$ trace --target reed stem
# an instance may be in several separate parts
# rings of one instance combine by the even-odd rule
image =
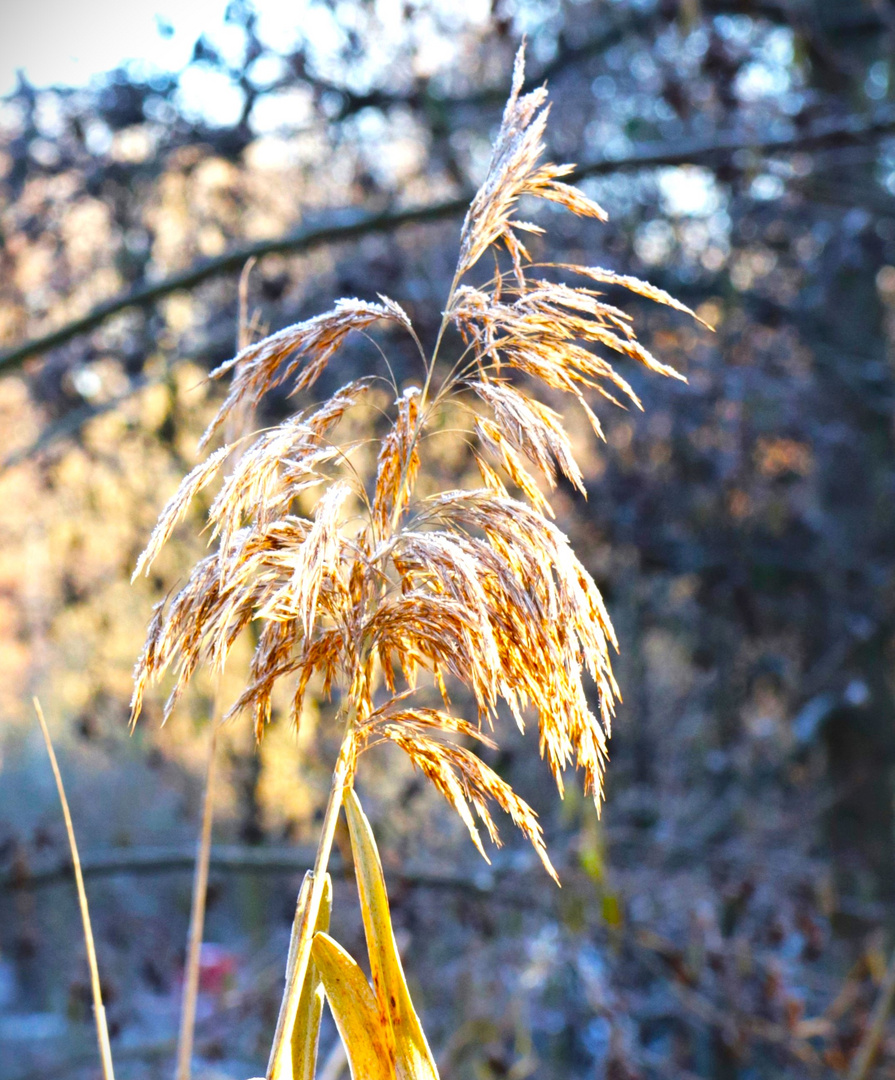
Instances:
[[[217,708],[215,713],[208,753],[205,780],[200,838],[196,857],[187,950],[177,1051],[176,1080],[190,1080],[200,973],[201,948],[203,939],[211,845],[213,814],[213,791],[216,769],[217,725]]]
[[[301,991],[308,968],[313,933],[323,895],[326,874],[343,797],[353,775],[356,744],[356,712],[352,707],[334,772],[316,855],[310,894],[299,929],[293,961],[287,973],[287,982],[281,1006],[266,1075],[267,1080],[290,1080],[291,1036],[294,1025]]]

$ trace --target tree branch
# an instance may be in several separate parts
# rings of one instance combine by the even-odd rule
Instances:
[[[342,211],[326,225],[298,229],[283,236],[235,247],[221,256],[200,261],[184,271],[111,298],[86,315],[0,354],[0,375],[19,368],[26,359],[40,355],[98,327],[112,316],[132,307],[150,304],[172,293],[192,288],[204,281],[240,270],[248,259],[279,253],[298,253],[376,233],[389,233],[405,225],[439,221],[460,215],[467,209],[471,192],[442,202],[398,211],[384,210],[372,213],[355,210]],[[722,133],[711,139],[692,139],[643,145],[622,158],[603,159],[584,165],[575,172],[572,180],[633,170],[689,164],[716,165],[742,151],[768,155],[860,144],[895,133],[895,109],[883,106],[868,118],[853,116],[816,123],[809,128],[791,135],[751,138],[739,131]]]
[[[399,106],[418,108],[424,113],[497,105],[503,106],[511,91],[510,83],[506,82],[458,95],[441,95],[432,93],[427,84],[417,91],[399,93],[376,89],[367,93],[357,93],[344,86],[315,77],[308,80],[316,90],[327,90],[340,96],[343,102],[334,119],[337,123],[369,107],[384,109]],[[580,43],[570,43],[564,33],[560,33],[555,55],[535,73],[525,78],[522,93],[528,92],[548,81],[552,81],[576,64],[601,54],[628,36],[646,30],[655,25],[667,24],[669,19],[656,12],[634,12],[612,21],[601,33]],[[287,79],[282,86],[294,85]]]
[[[84,879],[122,875],[151,875],[192,872],[195,866],[195,848],[188,846],[146,847],[113,849],[84,854],[80,860]],[[236,845],[214,845],[211,850],[210,867],[219,873],[276,874],[302,873],[314,864],[315,849],[307,847],[285,847],[271,848]],[[32,869],[20,863],[0,877],[0,892],[7,892],[39,889],[71,880],[73,871],[69,860]],[[498,876],[496,870],[487,870],[483,874],[469,876],[433,873],[397,873],[394,878],[406,884],[424,887],[457,889],[485,895],[493,892]],[[342,865],[337,851],[332,858],[333,869],[339,873]]]
[[[416,109],[422,113],[443,113],[459,109],[503,105],[511,91],[508,81],[454,96],[434,93],[427,81],[413,89],[399,92],[376,88],[367,92],[358,92],[345,85],[304,71],[301,79],[317,93],[326,92],[336,95],[342,102],[331,122],[338,123],[367,108],[387,109],[397,107]],[[527,92],[547,81],[552,81],[577,64],[599,55],[629,36],[667,25],[676,17],[672,9],[663,11],[627,12],[624,16],[608,20],[609,25],[590,39],[572,43],[564,32],[559,34],[555,55],[537,71],[525,79],[522,92]],[[791,28],[805,40],[814,61],[828,64],[833,61],[832,48],[818,40],[820,33],[809,9],[786,0],[704,0],[705,15],[738,14]],[[837,36],[858,36],[883,32],[889,28],[887,16],[870,7],[849,9],[837,30]],[[266,93],[295,87],[295,76],[291,73],[264,88]]]
[[[57,329],[0,354],[0,374],[16,369],[29,357],[42,354],[94,329],[111,317],[129,308],[147,305],[175,292],[188,290],[209,279],[240,271],[248,259],[281,253],[302,253],[323,246],[379,232],[389,232],[405,224],[429,222],[455,216],[465,210],[468,200],[465,197],[397,212],[386,210],[371,214],[352,209],[333,214],[328,224],[309,228],[301,228],[282,236],[238,246],[220,256],[201,260],[187,269],[152,283],[142,285],[103,302],[87,314]]]
[[[121,875],[154,875],[162,873],[193,871],[195,864],[195,848],[190,846],[149,846],[116,849],[87,853],[82,857],[82,869],[85,879]],[[287,873],[305,871],[313,862],[314,848],[273,849],[226,845],[214,845],[210,865],[216,870],[236,872],[265,873]],[[71,865],[67,860],[33,869],[20,864],[0,877],[0,890],[9,891],[37,889],[70,880],[72,876]]]
[[[895,133],[895,108],[886,105],[876,110],[868,117],[855,115],[818,121],[806,128],[791,134],[775,136],[753,137],[739,130],[718,133],[713,137],[704,139],[694,138],[645,145],[620,158],[600,160],[580,167],[573,176],[573,180],[591,176],[665,166],[696,165],[715,165],[743,152],[767,156],[783,153],[810,151],[863,144]]]

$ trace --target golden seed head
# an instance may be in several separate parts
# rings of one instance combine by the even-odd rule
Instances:
[[[628,314],[607,302],[597,286],[617,286],[685,312],[689,310],[659,288],[600,268],[555,263],[535,269],[519,233],[538,235],[543,228],[514,217],[519,198],[527,195],[561,204],[573,213],[605,220],[602,208],[563,180],[573,168],[540,163],[548,114],[544,87],[523,95],[524,53],[521,48],[489,171],[464,220],[456,277],[441,326],[457,330],[464,350],[447,376],[421,351],[424,384],[398,393],[372,474],[364,473],[365,444],[335,438],[342,415],[367,401],[373,379],[354,380],[314,409],[306,410],[254,439],[218,449],[188,475],[162,514],[134,573],[147,570],[197,494],[230,465],[208,513],[213,549],[173,599],[157,606],[136,671],[132,718],[140,712],[146,684],[173,668],[176,683],[165,710],[167,718],[200,663],[222,669],[237,638],[252,621],[260,628],[246,687],[227,715],[249,711],[259,738],[270,718],[272,689],[280,679],[293,683],[292,718],[298,722],[305,693],[316,677],[325,696],[336,688],[354,718],[358,751],[386,740],[398,744],[455,809],[482,850],[476,819],[494,841],[498,839],[487,803],[497,803],[525,833],[552,874],[536,814],[457,737],[490,744],[480,726],[493,727],[502,704],[522,729],[528,716],[537,720],[541,749],[562,792],[562,772],[571,764],[583,770],[586,789],[600,799],[607,741],[618,693],[609,654],[618,644],[597,586],[555,523],[547,496],[558,470],[583,494],[585,481],[559,412],[534,399],[539,387],[571,394],[601,437],[600,422],[586,399],[591,390],[613,403],[641,404],[629,383],[607,358],[614,354],[670,377],[681,377],[640,345]],[[382,295],[377,302],[342,299],[329,311],[248,345],[212,375],[234,374],[226,400],[203,438],[204,446],[231,413],[249,414],[269,389],[290,380],[295,392],[311,388],[349,333],[385,321],[417,337],[405,311]],[[482,475],[483,488],[418,494],[418,479],[425,474],[423,437],[447,407],[468,417],[466,433]],[[512,274],[476,288],[461,280],[488,249],[507,250]],[[478,711],[476,726],[452,714],[449,685],[463,686]],[[308,491],[320,490],[312,515],[300,512]],[[550,280],[541,273],[574,275],[582,285]],[[587,701],[586,680],[596,685],[596,709]],[[435,691],[442,708],[424,703]]]

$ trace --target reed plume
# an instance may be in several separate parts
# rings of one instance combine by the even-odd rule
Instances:
[[[639,343],[630,315],[607,301],[604,287],[617,286],[685,312],[690,310],[652,285],[596,267],[535,263],[522,239],[544,230],[516,216],[521,198],[547,199],[580,216],[605,220],[605,211],[585,194],[562,180],[573,166],[541,164],[548,111],[544,87],[523,95],[524,49],[520,49],[490,167],[462,225],[459,259],[434,347],[426,352],[407,313],[392,299],[342,299],[329,311],[247,346],[212,375],[233,374],[228,395],[201,442],[205,447],[234,411],[254,408],[270,388],[289,382],[293,392],[310,390],[348,335],[386,322],[411,337],[421,365],[418,385],[393,388],[395,397],[373,475],[363,475],[363,443],[337,438],[344,413],[369,401],[377,378],[361,378],[254,439],[222,479],[233,445],[222,446],[189,474],[163,513],[134,574],[147,570],[200,489],[221,483],[208,515],[214,550],[196,566],[177,596],[156,608],[136,671],[132,719],[138,719],[146,685],[171,668],[176,679],[164,715],[167,719],[200,663],[220,671],[240,633],[254,622],[259,633],[245,688],[226,715],[249,714],[261,739],[277,682],[290,685],[292,720],[298,724],[307,690],[316,677],[325,695],[336,694],[343,733],[312,882],[297,925],[287,989],[268,1075],[280,1076],[311,956],[335,822],[363,752],[384,741],[396,743],[457,812],[484,855],[480,829],[498,843],[492,809],[499,806],[526,835],[554,878],[537,815],[467,744],[491,745],[502,706],[522,729],[530,718],[538,725],[541,752],[562,792],[564,769],[575,765],[599,804],[610,727],[619,694],[610,658],[618,643],[599,590],[552,517],[547,495],[560,471],[582,493],[585,482],[560,414],[536,398],[544,387],[571,395],[601,439],[603,429],[588,397],[641,407],[636,394],[613,360],[632,361],[662,375],[681,378]],[[429,433],[448,410],[463,420],[483,481],[479,488],[418,494]],[[299,496],[319,491],[312,516],[299,513]],[[474,270],[487,252],[495,258],[491,279]],[[460,717],[450,701],[474,702],[474,717]]]

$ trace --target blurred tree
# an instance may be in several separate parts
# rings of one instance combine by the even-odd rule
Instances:
[[[889,1],[785,0],[504,0],[463,6],[428,0],[396,5],[307,2],[290,37],[267,30],[265,4],[231,3],[225,34],[209,26],[183,72],[155,76],[123,68],[83,88],[20,86],[0,107],[0,401],[7,466],[0,480],[0,708],[15,732],[30,688],[52,686],[56,715],[114,747],[150,595],[135,600],[124,583],[156,512],[192,455],[215,391],[190,389],[234,348],[238,273],[251,252],[263,256],[249,279],[249,309],[271,330],[325,307],[335,295],[396,295],[426,332],[435,332],[466,195],[481,176],[519,35],[529,36],[532,84],[550,78],[554,159],[579,161],[589,190],[611,213],[607,228],[550,223],[559,244],[542,257],[596,263],[651,278],[718,325],[713,339],[646,311],[656,351],[688,373],[690,384],[660,397],[633,375],[648,415],[606,414],[607,451],[590,459],[591,503],[564,491],[567,523],[606,593],[622,639],[623,709],[613,750],[607,833],[596,833],[572,795],[563,818],[547,820],[573,879],[559,911],[528,913],[475,958],[458,946],[446,971],[477,983],[465,1018],[452,1011],[436,977],[427,989],[458,1067],[490,1075],[517,1067],[522,1028],[565,1076],[597,1067],[618,1076],[688,1068],[706,1076],[803,1076],[808,1060],[842,1068],[859,1037],[870,982],[851,983],[851,1004],[805,1035],[839,990],[843,959],[831,943],[832,927],[866,938],[895,889],[892,830],[895,490],[893,350],[895,339],[895,8]],[[300,836],[314,812],[314,762],[305,763],[298,796],[294,748],[276,726],[256,759],[234,744],[232,788],[245,836]],[[607,931],[572,910],[578,862],[585,890],[600,889],[609,924],[627,934],[616,964],[593,947]],[[385,771],[381,799],[399,826],[422,805],[410,778]],[[188,792],[195,742],[163,751],[164,784]],[[488,981],[496,956],[528,973],[528,1005]],[[495,936],[494,918],[473,893],[457,903],[482,943]],[[527,756],[510,747],[499,763],[540,804]],[[426,905],[407,901],[407,923],[440,934]],[[369,359],[361,342],[331,378],[342,382]],[[485,1015],[491,1024],[487,1055],[463,1037]],[[1,798],[13,842],[33,854],[24,827]],[[260,424],[293,406],[279,395],[264,403]],[[200,88],[214,110],[188,108]]]

